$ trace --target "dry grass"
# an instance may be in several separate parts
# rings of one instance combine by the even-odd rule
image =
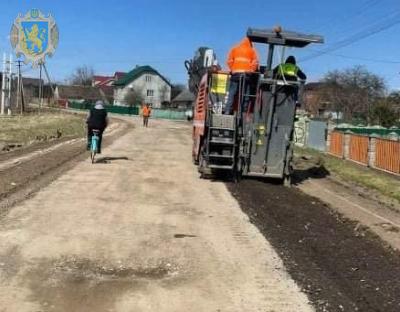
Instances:
[[[400,202],[400,178],[396,176],[358,165],[349,161],[347,161],[309,149],[296,149],[296,154],[303,155],[310,155],[317,158],[320,163],[330,172],[333,173],[345,181],[349,181],[357,183],[359,185],[375,190],[384,195],[394,199]]]
[[[32,114],[23,116],[1,117],[0,120],[0,142],[4,142],[28,144],[38,140],[45,140],[57,136],[57,130],[61,131],[63,137],[82,137],[85,133],[85,126],[84,116],[61,113],[43,113],[41,114]]]

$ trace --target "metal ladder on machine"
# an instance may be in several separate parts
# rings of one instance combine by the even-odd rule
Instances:
[[[248,111],[241,111],[241,106],[239,113],[241,116],[237,117],[236,122],[237,135],[241,136],[241,142],[236,142],[238,146],[237,145],[238,152],[237,157],[238,165],[236,169],[239,170],[234,174],[239,174],[239,180],[244,165],[245,167],[248,163],[249,157],[248,153],[245,153],[242,149],[241,143],[244,137],[244,124],[245,124],[244,120],[246,115],[247,115]],[[247,110],[250,109],[251,105],[256,105],[257,93],[252,95],[251,91],[254,89],[249,86],[246,89],[246,83],[250,83],[247,75],[245,74],[240,78],[239,87],[239,96],[243,102],[247,98],[248,103],[247,106]],[[258,87],[255,89],[258,90]],[[257,83],[258,85],[258,80]]]
[[[207,142],[205,155],[207,162],[207,167],[211,169],[224,170],[231,170],[235,167],[236,143],[236,116],[234,115],[211,114],[210,124],[208,128],[208,136],[209,140]]]
[[[211,114],[209,119],[210,121],[208,128],[207,138],[209,138],[206,145],[205,156],[207,163],[207,167],[211,169],[232,170],[236,169],[237,154],[238,144],[237,140],[238,128],[243,125],[239,125],[238,119],[236,114],[232,115]],[[239,85],[240,95],[244,93],[245,87],[245,78],[241,77]],[[255,95],[247,94],[243,95],[247,97],[255,97]],[[243,114],[240,110],[239,114]]]

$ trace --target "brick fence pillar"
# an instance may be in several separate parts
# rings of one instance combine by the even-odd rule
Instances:
[[[331,138],[331,132],[333,131],[328,131],[327,136],[326,147],[326,151],[324,151],[328,153],[330,152]]]
[[[350,151],[350,147],[351,135],[353,134],[349,133],[345,133],[344,136],[344,149],[343,158],[345,159],[349,159]]]
[[[371,136],[369,139],[368,159],[368,166],[374,168],[375,168],[376,154],[376,136]]]

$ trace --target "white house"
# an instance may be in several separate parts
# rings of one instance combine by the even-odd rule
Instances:
[[[150,66],[137,66],[137,67],[125,75],[114,83],[114,105],[121,106],[127,106],[127,96],[131,93],[140,93],[144,101],[144,103],[149,104],[154,108],[161,108],[162,103],[170,102],[171,98],[171,86],[170,82],[153,68]],[[136,104],[142,104],[141,102]]]

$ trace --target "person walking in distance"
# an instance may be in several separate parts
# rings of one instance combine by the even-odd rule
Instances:
[[[148,127],[148,122],[149,118],[151,115],[151,109],[149,104],[145,104],[143,107],[142,111],[143,119],[143,125],[144,127]]]

